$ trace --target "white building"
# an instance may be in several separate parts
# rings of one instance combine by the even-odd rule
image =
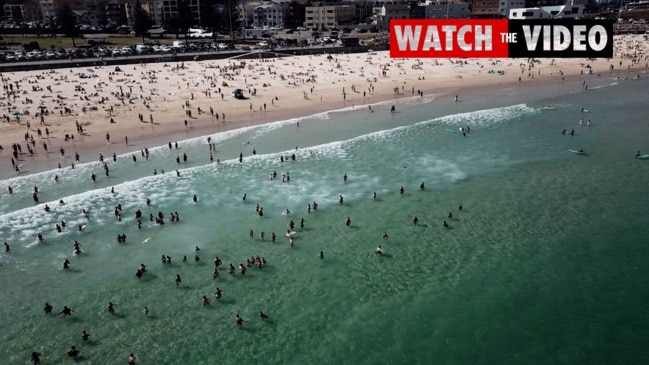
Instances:
[[[381,8],[381,10],[378,23],[381,30],[385,30],[389,29],[389,23],[391,19],[410,19],[410,7],[406,4],[384,4]]]
[[[525,0],[500,0],[499,3],[498,14],[502,17],[508,17],[511,9],[518,9],[525,8]]]
[[[253,10],[253,26],[257,28],[283,27],[284,22],[282,6],[276,3],[272,2],[267,2],[255,7]]]
[[[527,8],[511,9],[509,15],[509,19],[562,19],[582,17],[583,15],[583,6],[579,5],[563,5],[559,6],[551,6],[535,8]]]
[[[350,24],[355,19],[356,9],[356,5],[334,5],[332,6],[307,6],[305,9],[305,18],[304,27],[308,29],[315,28],[338,28],[344,25]]]
[[[429,1],[425,6],[424,14],[426,19],[458,19],[469,18],[470,14],[469,9],[469,4],[460,0],[435,0],[433,1]]]

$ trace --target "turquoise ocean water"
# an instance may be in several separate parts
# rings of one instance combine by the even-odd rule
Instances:
[[[97,156],[83,156],[76,168],[48,170],[25,163],[32,173],[17,177],[6,170],[0,183],[0,240],[9,242],[12,252],[0,254],[0,363],[28,364],[31,351],[42,352],[43,365],[67,363],[66,349],[75,344],[85,364],[125,364],[129,353],[136,353],[140,364],[208,364],[253,361],[262,364],[345,364],[648,363],[649,324],[647,273],[649,266],[649,205],[645,194],[649,183],[649,160],[634,159],[637,149],[649,154],[649,78],[622,80],[604,76],[591,78],[586,92],[578,78],[554,83],[479,89],[461,94],[457,105],[450,94],[407,97],[373,106],[374,113],[361,106],[211,136],[220,164],[210,162],[207,136],[179,142],[179,149],[149,146],[149,159],[125,153],[114,162],[104,153],[112,176],[105,177]],[[244,276],[226,270],[257,254],[267,261],[265,268],[250,267]],[[296,223],[293,248],[285,235],[290,219]],[[221,257],[220,278],[212,279],[214,256]],[[72,161],[52,152],[48,166]],[[162,211],[167,222],[161,227],[148,219]],[[74,310],[72,317],[56,317],[65,304]],[[42,309],[46,301],[54,306],[54,315],[45,316]],[[80,241],[83,255],[72,255],[74,240]],[[140,280],[134,274],[142,262],[148,270]],[[142,229],[138,229],[134,216],[136,210],[142,210]],[[37,185],[41,204],[35,206],[31,194]],[[123,207],[121,223],[113,212],[118,203]],[[67,227],[57,234],[55,224],[65,219]],[[169,222],[170,212],[179,212],[180,222]],[[116,243],[117,234],[127,234],[127,244]],[[162,254],[172,256],[173,264],[161,264]],[[217,286],[224,290],[220,301],[212,296]],[[114,315],[105,310],[109,300],[116,304]],[[80,340],[83,329],[91,333],[90,342]],[[317,201],[318,211],[307,212],[307,204]],[[256,203],[264,207],[263,218],[255,214]],[[240,329],[235,323],[237,313],[246,321]],[[175,162],[184,152],[189,157],[186,163]],[[384,256],[373,253],[378,244],[384,248]],[[585,155],[572,154],[568,149],[584,149]],[[184,280],[178,288],[173,282],[178,274]],[[575,136],[561,134],[562,129],[575,130]],[[210,306],[202,306],[203,294],[211,300]],[[270,317],[264,321],[257,316],[260,310]],[[290,182],[282,182],[281,175],[290,174]],[[465,138],[458,129],[471,128]],[[72,268],[61,268],[66,257]],[[89,208],[89,220],[81,211]],[[388,112],[393,103],[398,113]]]

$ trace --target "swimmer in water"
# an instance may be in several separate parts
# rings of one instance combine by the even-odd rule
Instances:
[[[115,313],[114,308],[114,304],[111,302],[110,301],[106,308],[106,310],[110,313]]]
[[[418,224],[418,217],[416,216],[414,216],[413,220],[413,224],[416,225]]]
[[[344,200],[342,195],[339,195],[339,204],[343,204],[343,202]]]
[[[260,310],[259,315],[262,320],[264,320],[268,319],[268,317],[262,310],[261,312]]]
[[[145,316],[148,316],[149,312],[149,310],[147,306],[145,306],[143,311]]]
[[[136,361],[136,357],[132,352],[129,356],[128,361],[128,365],[135,365]]]
[[[422,182],[419,187],[420,187],[421,190],[424,190],[425,187],[424,182]]]
[[[449,226],[447,222],[446,221],[445,219],[443,222],[444,229],[445,228],[449,228]]]
[[[40,365],[41,363],[40,359],[41,353],[37,352],[32,352],[31,357],[31,362],[35,365]]]
[[[202,302],[203,306],[208,306],[210,303],[208,298],[204,295],[203,294]]]
[[[237,326],[239,326],[239,327],[243,325],[244,321],[240,316],[239,314],[236,314],[235,321]]]
[[[175,281],[176,285],[179,286],[182,282],[182,280],[179,274],[177,274]]]
[[[6,242],[4,242],[4,244],[5,252],[8,253],[10,252],[10,247],[8,243]]]
[[[80,353],[78,349],[75,348],[75,346],[71,346],[69,350],[67,351],[67,355],[72,358],[77,359]]]
[[[43,311],[44,309],[45,314],[47,315],[52,313],[52,311],[53,307],[48,303],[46,302]]]
[[[221,298],[222,296],[222,288],[221,290],[218,286],[215,290],[215,291],[214,295],[217,300]]]
[[[69,269],[70,265],[70,263],[68,259],[66,259],[63,264],[63,269]]]
[[[90,336],[90,334],[85,331],[87,330],[83,330],[82,335],[82,340],[84,341],[88,341]]]
[[[375,201],[377,199],[377,195],[376,192],[373,192],[372,197]]]
[[[70,316],[73,311],[73,310],[69,308],[66,306],[64,306],[64,307],[60,313],[59,312],[59,316],[62,315],[65,317],[68,316]]]
[[[388,236],[387,232],[384,232],[384,234],[382,236],[383,239],[386,240],[390,237]]]
[[[324,259],[324,255],[323,251],[320,251],[320,252],[318,256],[320,259]]]
[[[375,250],[375,254],[376,253],[380,255],[384,254],[383,253],[383,250],[380,244]]]
[[[350,226],[351,222],[351,221],[350,217],[347,217],[345,221],[346,226]]]

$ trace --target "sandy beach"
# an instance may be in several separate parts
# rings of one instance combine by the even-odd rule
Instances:
[[[3,90],[0,99],[2,110],[0,137],[2,168],[16,170],[12,163],[12,143],[23,144],[14,163],[27,165],[35,161],[45,161],[52,156],[81,154],[81,162],[97,159],[99,154],[126,153],[191,137],[348,107],[361,107],[398,98],[424,94],[461,95],[461,89],[481,86],[515,84],[526,85],[566,77],[619,74],[627,78],[647,70],[647,40],[641,36],[626,35],[615,37],[615,58],[611,60],[561,59],[524,60],[512,59],[500,60],[478,59],[390,59],[388,51],[357,54],[329,54],[268,59],[203,61],[168,64],[148,64],[5,73],[1,75]],[[245,100],[236,99],[230,94],[237,88],[244,89]],[[376,112],[389,112],[389,104],[383,103]],[[52,158],[52,169],[61,160]]]

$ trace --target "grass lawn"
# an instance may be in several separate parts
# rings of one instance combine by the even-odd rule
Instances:
[[[14,47],[34,41],[39,43],[40,49],[49,49],[52,45],[57,48],[64,48],[66,49],[73,48],[72,38],[66,37],[58,37],[54,38],[50,37],[26,37],[7,35],[3,35],[3,39],[2,42],[6,42],[8,47]],[[103,39],[95,39],[98,41],[105,41],[110,42],[110,45],[118,47],[134,45],[142,43],[142,37],[111,37],[113,36]],[[76,46],[87,44],[87,40],[83,38],[75,38],[75,42]]]

